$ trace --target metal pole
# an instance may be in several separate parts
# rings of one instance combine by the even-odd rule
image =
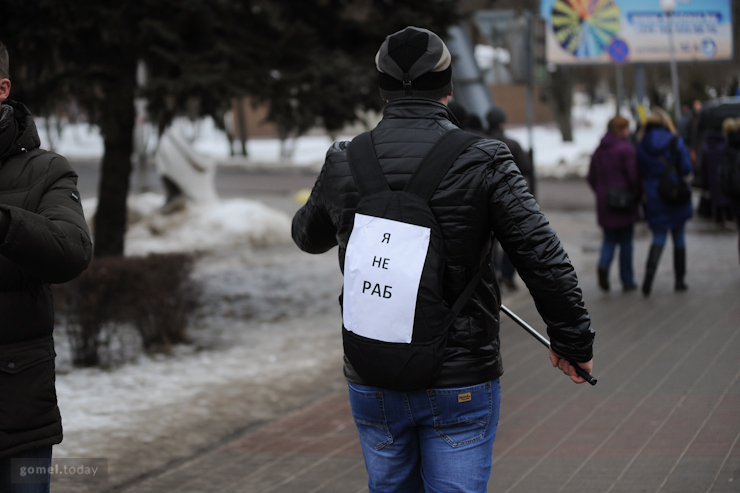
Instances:
[[[616,80],[616,115],[619,116],[621,109],[621,105],[624,98],[624,88],[623,77],[622,64],[615,64]]]
[[[534,143],[533,129],[534,123],[534,72],[533,67],[534,59],[533,52],[534,20],[531,12],[527,11],[524,13],[527,26],[526,69],[526,114],[528,135],[529,158],[532,171],[531,176],[532,183],[529,183],[529,187],[532,194],[535,195],[535,168],[533,147]]]
[[[672,89],[674,96],[674,106],[675,120],[677,123],[680,119],[680,102],[679,85],[675,52],[673,26],[673,19],[672,12],[667,12],[669,33],[670,53],[670,62],[672,82]]]
[[[501,309],[503,312],[533,336],[548,349],[550,348],[550,343],[548,339],[543,336],[514,313],[502,304]],[[578,365],[569,361],[574,368],[577,374],[591,385],[596,385],[597,379],[583,369]]]
[[[644,105],[645,99],[645,75],[644,66],[642,63],[634,64],[635,90],[637,101],[637,113],[641,124],[645,122],[646,114]]]

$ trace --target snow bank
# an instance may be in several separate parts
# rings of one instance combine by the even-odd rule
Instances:
[[[269,246],[290,241],[291,220],[288,216],[259,202],[238,198],[221,200],[210,203],[183,203],[170,212],[162,211],[165,200],[164,196],[152,193],[130,196],[128,201],[129,217],[129,226],[126,236],[126,255],[143,255],[149,253],[188,252],[208,252],[238,246]],[[83,200],[83,206],[90,223],[97,209],[97,198]]]

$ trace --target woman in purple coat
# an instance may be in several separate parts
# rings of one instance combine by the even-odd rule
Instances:
[[[598,224],[603,228],[603,239],[598,267],[599,286],[605,291],[609,291],[609,270],[617,245],[620,250],[619,261],[621,282],[624,292],[636,289],[634,278],[632,257],[633,253],[633,232],[635,222],[639,220],[638,201],[631,209],[624,211],[615,211],[607,206],[607,188],[619,188],[631,191],[636,198],[641,196],[641,188],[635,150],[629,142],[629,123],[625,118],[618,116],[608,122],[608,130],[592,157],[587,180],[596,194]]]
[[[691,202],[677,206],[666,204],[658,195],[658,186],[661,176],[669,162],[678,171],[679,179],[687,180],[692,172],[692,166],[689,154],[682,138],[678,136],[669,115],[657,107],[646,121],[638,136],[637,154],[639,171],[644,181],[646,200],[646,219],[653,234],[652,243],[648,257],[642,291],[645,296],[649,296],[662,251],[667,241],[668,232],[671,234],[674,248],[674,257],[675,291],[684,291],[688,288],[684,281],[686,266],[685,222],[694,215]]]

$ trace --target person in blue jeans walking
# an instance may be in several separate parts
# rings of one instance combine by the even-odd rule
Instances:
[[[689,288],[685,282],[686,266],[685,222],[693,216],[693,207],[691,202],[681,205],[669,205],[660,196],[658,190],[660,180],[667,166],[671,166],[677,171],[678,179],[688,180],[693,170],[688,150],[682,138],[678,136],[670,117],[665,111],[655,108],[638,134],[637,157],[639,170],[644,183],[646,199],[645,211],[648,224],[653,236],[646,265],[642,291],[644,296],[649,296],[662,252],[670,234],[672,239],[675,283],[674,287],[675,291],[684,291]]]
[[[637,166],[635,150],[628,140],[630,134],[629,121],[619,115],[609,121],[606,133],[592,156],[587,179],[596,196],[597,221],[603,230],[603,240],[597,270],[599,286],[604,291],[610,291],[609,270],[617,247],[619,247],[619,271],[623,292],[636,290],[633,268],[633,239],[634,225],[640,218],[638,200],[634,200],[632,206],[623,210],[616,210],[607,204],[607,189],[616,188],[631,192],[635,199],[639,199],[642,193],[639,173]]]
[[[444,333],[446,341],[436,359],[440,369],[430,376],[431,384],[423,388],[398,388],[394,381],[383,387],[367,381],[360,374],[376,379],[365,370],[378,359],[377,351],[357,352],[347,344],[347,328],[343,323],[344,369],[353,416],[359,434],[372,493],[403,492],[485,493],[492,465],[492,449],[498,425],[503,365],[500,349],[499,326],[501,297],[491,260],[492,238],[498,239],[533,296],[551,339],[550,363],[576,383],[584,383],[568,360],[590,372],[593,366],[593,332],[574,268],[555,232],[533,198],[507,146],[499,140],[480,138],[464,147],[447,169],[427,202],[443,238],[441,251],[444,304],[452,306],[465,291],[469,296]],[[381,122],[369,133],[350,142],[337,142],[330,148],[307,203],[294,215],[291,234],[299,249],[318,255],[338,246],[339,263],[347,281],[355,261],[347,252],[358,247],[349,240],[354,226],[365,219],[355,212],[361,197],[355,177],[357,150],[349,152],[355,144],[376,155],[377,163],[369,163],[390,189],[372,197],[392,208],[390,197],[398,197],[432,147],[443,152],[437,143],[450,132],[458,132],[458,125],[447,105],[452,92],[450,53],[440,37],[428,30],[411,26],[387,37],[376,56],[380,96],[387,102]],[[419,372],[418,360],[390,361],[410,374]],[[376,296],[396,300],[397,285],[378,286]],[[404,258],[382,258],[377,262],[377,269],[408,263]],[[348,322],[347,295],[361,296],[346,285],[342,297],[344,323]],[[415,302],[414,322],[435,323]],[[367,345],[386,350],[383,339],[367,337]],[[429,173],[425,166],[415,176]]]

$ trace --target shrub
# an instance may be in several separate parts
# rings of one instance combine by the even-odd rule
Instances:
[[[66,317],[71,343],[73,364],[77,366],[98,366],[101,362],[101,352],[108,349],[111,332],[124,323],[131,323],[140,334],[143,348],[147,351],[169,352],[172,345],[188,341],[186,329],[191,315],[198,305],[200,296],[199,285],[191,278],[194,262],[193,256],[185,254],[152,254],[146,257],[111,257],[95,258],[87,270],[75,280],[55,287],[56,307]]]

